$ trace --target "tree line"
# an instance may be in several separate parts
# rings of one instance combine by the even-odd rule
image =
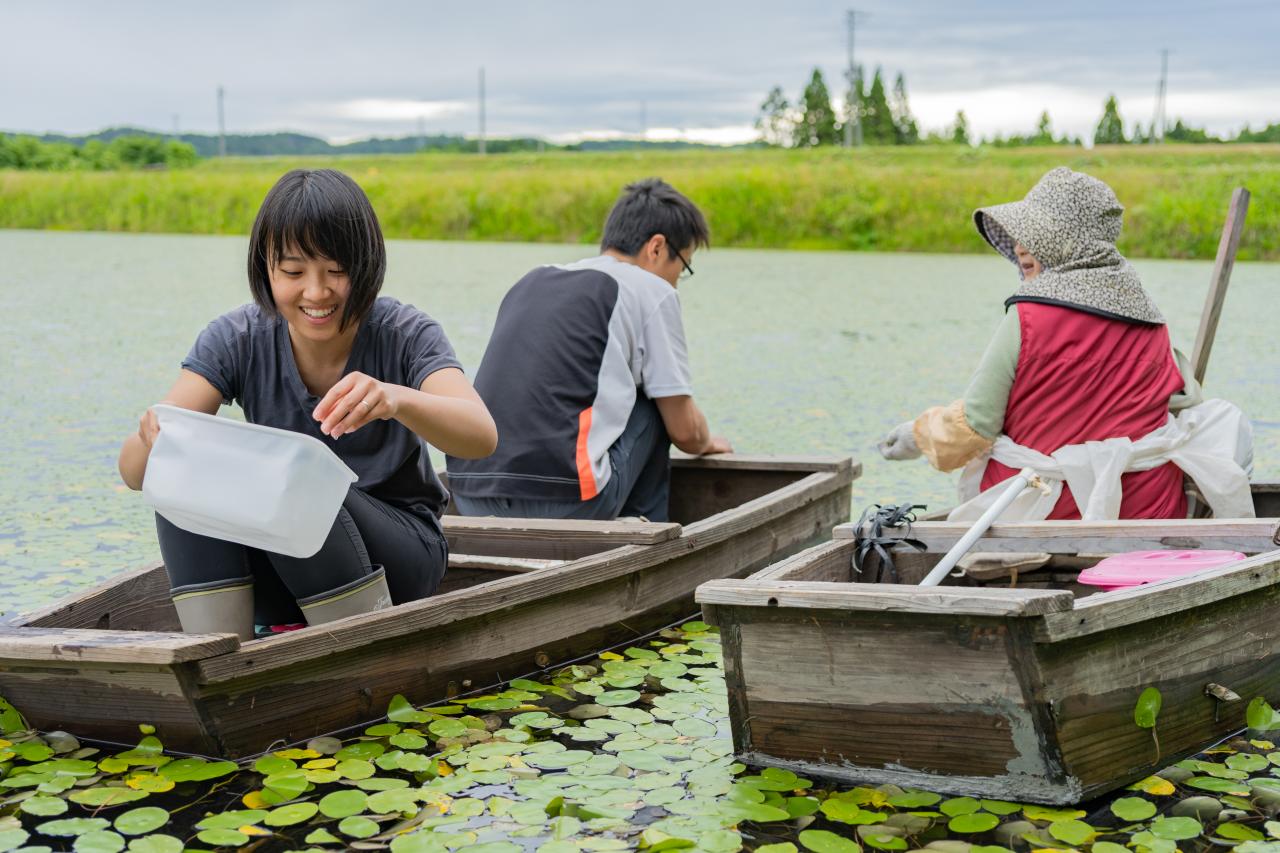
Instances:
[[[153,136],[117,136],[108,142],[92,139],[78,145],[67,142],[46,142],[33,136],[0,134],[0,168],[26,170],[66,171],[75,170],[95,171],[128,168],[187,168],[200,160],[195,148],[189,144]]]
[[[865,84],[863,69],[859,66],[846,76],[848,83],[840,112],[834,108],[829,88],[820,69],[815,68],[795,103],[790,102],[781,86],[774,86],[763,101],[755,126],[764,145],[803,148],[846,144],[851,137],[860,136],[856,143],[875,145],[954,144],[1011,147],[1050,145],[1084,145],[1082,137],[1055,134],[1048,110],[1042,111],[1031,133],[974,138],[966,114],[961,109],[947,128],[922,133],[909,108],[905,78],[899,71],[889,91],[881,67],[876,67],[869,86]],[[1144,128],[1139,122],[1126,134],[1115,95],[1108,96],[1092,138],[1093,144],[1142,144],[1159,141],[1191,143],[1223,143],[1280,142],[1280,123],[1270,124],[1256,132],[1247,126],[1234,137],[1215,137],[1202,128],[1189,127],[1180,117],[1157,133],[1154,123]]]

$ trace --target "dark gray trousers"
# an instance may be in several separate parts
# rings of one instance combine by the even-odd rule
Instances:
[[[181,530],[157,513],[156,522],[160,549],[174,592],[218,586],[254,578],[255,620],[258,624],[278,624],[304,621],[295,602],[338,589],[369,574],[377,564],[382,566],[394,604],[428,597],[438,586],[447,565],[447,545],[438,522],[433,525],[416,515],[388,504],[352,486],[321,549],[309,558],[295,558]]]

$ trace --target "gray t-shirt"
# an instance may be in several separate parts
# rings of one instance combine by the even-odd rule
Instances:
[[[222,395],[225,403],[238,402],[248,422],[313,435],[332,449],[359,477],[356,486],[368,494],[421,517],[439,518],[449,498],[431,463],[426,442],[395,420],[376,420],[335,440],[322,434],[312,412],[321,399],[308,391],[297,369],[285,321],[249,303],[217,318],[202,331],[181,366],[206,378]],[[358,371],[381,381],[418,389],[426,377],[441,369],[461,366],[441,326],[420,310],[389,297],[379,297],[359,328],[343,375]]]

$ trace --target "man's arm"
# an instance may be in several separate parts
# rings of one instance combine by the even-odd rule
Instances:
[[[683,452],[698,455],[733,452],[732,446],[725,438],[711,435],[706,418],[689,394],[654,398],[671,442]]]

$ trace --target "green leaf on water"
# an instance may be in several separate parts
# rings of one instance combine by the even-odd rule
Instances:
[[[1155,805],[1149,801],[1138,797],[1124,797],[1113,801],[1110,808],[1115,815],[1125,821],[1140,821],[1145,820],[1153,816],[1157,810]]]
[[[44,796],[37,795],[21,802],[20,808],[22,812],[36,816],[51,817],[65,813],[69,808],[66,801],[60,797]]]
[[[951,818],[947,827],[953,832],[968,834],[984,832],[995,828],[999,823],[999,818],[993,814],[982,812],[963,814]]]
[[[432,719],[431,715],[426,712],[417,710],[403,695],[397,694],[389,701],[387,716],[390,721],[398,723],[424,723]]]
[[[369,796],[361,790],[338,790],[327,794],[319,801],[318,806],[320,812],[329,818],[340,819],[361,813],[365,808]]]
[[[1091,853],[1132,853],[1129,849],[1117,843],[1104,841],[1096,841],[1091,846]]]
[[[328,829],[322,827],[316,829],[311,832],[304,838],[304,842],[308,844],[335,844],[339,845],[344,843],[340,838],[332,834]]]
[[[1157,838],[1174,841],[1187,840],[1199,837],[1203,831],[1202,823],[1194,818],[1186,817],[1167,817],[1161,816],[1152,821],[1149,831]]]
[[[484,711],[502,711],[516,708],[520,703],[518,700],[504,697],[483,697],[465,702],[468,708]]]
[[[78,837],[73,846],[73,850],[77,853],[117,853],[125,849],[125,839],[119,834],[113,831],[102,830],[86,833]]]
[[[1213,835],[1222,838],[1241,841],[1262,841],[1265,837],[1262,832],[1237,822],[1226,822],[1218,825],[1214,830]]]
[[[595,703],[607,707],[629,705],[634,702],[639,700],[641,695],[638,691],[629,689],[624,689],[620,690],[612,690],[602,692],[595,697]]]
[[[879,834],[874,832],[861,835],[861,838],[867,845],[876,849],[888,851],[897,851],[906,850],[908,845],[905,839],[899,836],[887,833]]]
[[[908,809],[928,807],[939,803],[943,798],[939,795],[934,793],[919,791],[907,791],[901,794],[890,796],[888,803],[895,807]]]
[[[398,788],[374,793],[368,797],[366,806],[369,811],[378,814],[403,813],[416,812],[420,792],[407,788]]]
[[[334,756],[339,761],[351,759],[373,760],[385,752],[386,748],[383,744],[377,741],[358,741],[347,745]]]
[[[8,829],[0,830],[0,851],[8,851],[16,849],[23,846],[29,837],[29,833],[21,828],[12,828]]]
[[[1256,772],[1268,768],[1270,763],[1266,757],[1261,755],[1248,753],[1242,753],[1229,756],[1224,763],[1230,769],[1247,772]]]
[[[142,799],[148,796],[148,792],[125,787],[95,787],[73,791],[68,797],[72,802],[95,808],[117,805]]]
[[[1001,816],[1013,814],[1019,811],[1023,808],[1022,804],[996,800],[982,799],[980,802],[983,810]],[[891,798],[891,804],[894,804]]]
[[[1048,833],[1058,840],[1077,847],[1090,842],[1097,834],[1096,830],[1087,823],[1073,819],[1053,822],[1048,828]]]
[[[269,812],[263,809],[254,809],[250,810],[235,810],[224,812],[206,817],[194,825],[198,829],[235,829],[243,825],[253,825],[261,822]]]
[[[272,810],[263,820],[266,825],[276,827],[283,827],[290,826],[307,821],[318,812],[318,804],[310,802],[301,802],[281,806]]]
[[[831,832],[824,830],[802,830],[797,837],[803,846],[814,853],[861,853],[861,847],[855,842]]]
[[[1246,711],[1246,723],[1249,728],[1260,731],[1269,731],[1280,728],[1280,715],[1268,703],[1263,697],[1256,697],[1249,702]]]
[[[40,834],[58,837],[68,837],[81,835],[87,832],[107,829],[110,825],[110,821],[100,818],[69,818],[43,822],[37,825],[36,829]]]
[[[207,761],[196,758],[183,758],[168,763],[159,768],[158,773],[175,782],[198,781],[206,781],[228,775],[239,770],[238,765],[230,761]]]
[[[1240,781],[1229,779],[1224,779],[1208,776],[1195,776],[1182,783],[1189,787],[1213,792],[1234,794],[1242,796],[1249,794],[1249,784]]]
[[[170,818],[169,812],[162,808],[156,807],[141,807],[129,810],[116,817],[114,824],[116,830],[127,835],[144,835],[166,824]]]
[[[1134,719],[1137,726],[1148,729],[1154,728],[1162,703],[1162,696],[1159,690],[1153,687],[1147,687],[1140,695],[1134,709]]]
[[[210,829],[199,832],[196,837],[204,843],[217,847],[227,846],[234,847],[242,846],[250,841],[250,836],[233,829]]]
[[[976,799],[969,797],[959,797],[946,800],[939,805],[939,811],[948,816],[953,817],[970,814],[977,812],[981,807],[980,803]]]
[[[358,816],[344,818],[338,825],[338,830],[345,835],[359,839],[368,838],[378,833],[379,825],[369,818]]]
[[[180,853],[184,848],[183,842],[175,837],[163,834],[155,834],[130,840],[128,848],[129,853]]]
[[[754,849],[754,853],[798,853],[796,846],[789,842],[762,845]]]
[[[820,804],[818,800],[814,797],[802,796],[786,798],[785,807],[791,818],[805,817],[813,814],[819,810]]]
[[[450,718],[434,720],[428,727],[429,732],[439,738],[453,737],[457,737],[465,733],[469,729],[461,720]]]
[[[1081,818],[1087,815],[1087,811],[1076,809],[1059,809],[1043,806],[1027,804],[1023,806],[1023,812],[1028,820],[1036,821],[1040,820],[1054,822],[1061,820],[1065,820]]]

